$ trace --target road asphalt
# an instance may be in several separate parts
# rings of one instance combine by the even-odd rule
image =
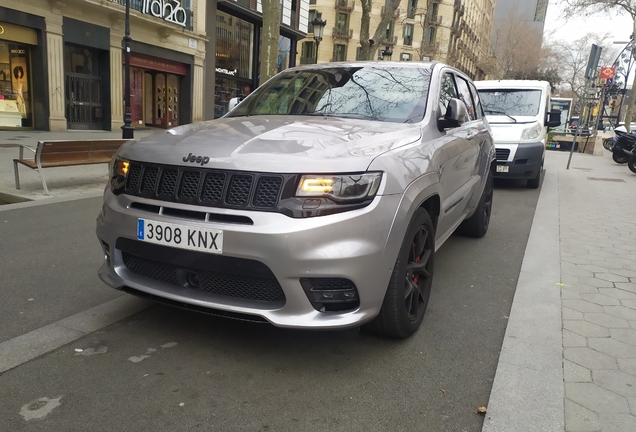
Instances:
[[[614,164],[608,151],[598,150],[595,155],[574,153],[568,169],[568,152],[547,151],[543,182],[517,285],[492,389],[485,413],[482,432],[592,431],[621,432],[636,430],[636,219],[636,202],[633,198],[636,187],[636,176],[624,165]],[[0,137],[0,202],[16,203],[0,206],[0,215],[6,210],[101,195],[107,177],[105,164],[100,165],[44,169],[51,196],[44,196],[38,172],[20,168],[21,190],[15,190],[12,158],[17,157],[19,143],[35,147],[37,140],[101,138],[119,138],[119,132],[70,132],[60,133],[22,131],[2,133]],[[27,333],[0,343],[0,373],[37,356],[143,309],[143,304],[116,298],[47,327],[45,333]],[[160,132],[153,130],[137,131],[137,138]],[[46,339],[50,346],[32,349]]]

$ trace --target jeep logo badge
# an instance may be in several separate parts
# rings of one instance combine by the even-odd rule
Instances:
[[[206,156],[196,156],[191,153],[189,153],[189,155],[183,158],[183,162],[199,163],[203,166],[209,162],[210,158]]]

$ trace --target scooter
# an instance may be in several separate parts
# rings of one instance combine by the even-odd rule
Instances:
[[[612,157],[615,162],[621,164],[628,162],[633,153],[633,151],[636,145],[636,134],[632,133],[628,133],[620,130],[614,130],[617,138],[612,149]]]
[[[628,160],[627,165],[628,163],[628,168],[634,173],[636,173],[636,148],[633,148],[632,151],[631,155]]]

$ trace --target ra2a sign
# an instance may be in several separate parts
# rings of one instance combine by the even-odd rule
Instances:
[[[149,14],[167,21],[186,27],[187,19],[187,15],[186,11],[182,6],[180,0],[143,0],[142,13]]]

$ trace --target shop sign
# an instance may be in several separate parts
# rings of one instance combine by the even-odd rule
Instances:
[[[223,68],[217,68],[214,70],[218,73],[220,73],[233,76],[236,75],[237,71],[236,69],[232,70],[230,70]]]
[[[187,14],[185,10],[181,5],[181,0],[144,0],[142,10],[143,13],[152,15],[156,17],[185,27],[187,19]]]
[[[169,61],[164,59],[160,59],[133,53],[130,57],[130,62],[131,66],[141,67],[142,68],[155,70],[182,75],[187,75],[187,70],[186,65],[179,63]]]

